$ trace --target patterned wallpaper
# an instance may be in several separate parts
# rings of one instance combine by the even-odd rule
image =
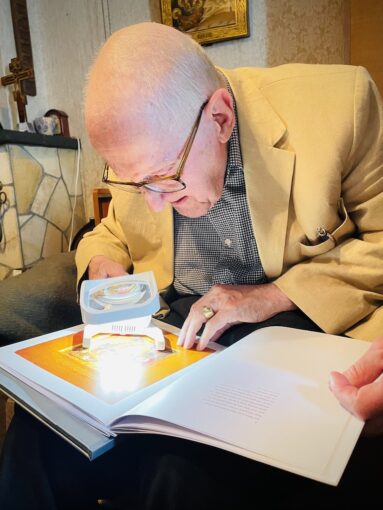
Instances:
[[[346,63],[349,57],[344,54],[349,42],[345,22],[350,10],[349,0],[248,0],[248,8],[250,37],[218,43],[204,47],[211,59],[218,65],[229,68],[243,66],[272,66],[292,62],[317,63]],[[155,21],[160,21],[159,0],[149,0],[151,18]]]
[[[82,175],[87,217],[93,215],[92,188],[101,185],[103,163],[91,147],[85,131],[82,112],[82,92],[88,68],[99,47],[109,33],[130,24],[152,19],[158,20],[160,0],[65,0],[65,11],[56,8],[60,0],[34,0],[28,2],[28,9],[38,93],[36,97],[28,99],[28,115],[30,119],[41,115],[50,108],[63,109],[69,116],[71,136],[80,136],[82,148]],[[215,63],[224,67],[251,66],[271,66],[289,62],[334,63],[345,63],[345,42],[348,36],[345,30],[345,13],[349,5],[349,0],[249,0],[249,14],[250,37],[218,43],[206,47],[206,51]],[[14,54],[9,4],[0,0],[0,64],[2,75],[7,72],[6,65]],[[9,90],[0,89],[0,119],[6,127],[10,127],[10,114],[15,120],[15,106]],[[73,55],[76,55],[76,66],[73,65]]]
[[[346,45],[345,34],[345,23],[347,12],[347,1],[343,0],[267,0],[265,3],[266,11],[267,35],[267,65],[272,66],[291,62],[314,63],[345,63],[345,49]]]

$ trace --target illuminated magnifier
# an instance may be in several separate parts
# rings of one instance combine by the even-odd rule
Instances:
[[[100,324],[106,322],[111,322],[151,315],[159,310],[160,306],[158,290],[152,270],[148,272],[96,280],[83,280],[80,292],[80,304],[83,321],[86,324]]]
[[[118,305],[137,304],[144,301],[149,295],[149,285],[142,281],[136,281],[138,282],[124,283],[125,282],[110,284],[105,284],[100,288],[95,288],[89,295],[90,301],[94,301],[95,303],[103,308],[109,309],[111,305]]]

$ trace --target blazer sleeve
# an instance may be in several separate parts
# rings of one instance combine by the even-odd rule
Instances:
[[[132,262],[124,233],[119,223],[116,219],[113,198],[109,204],[107,217],[102,220],[100,224],[95,227],[92,231],[84,235],[78,246],[76,253],[77,277],[77,286],[85,274],[91,258],[97,255],[102,255],[112,260],[121,264],[129,272],[132,266]]]
[[[354,105],[354,123],[353,138],[348,158],[342,169],[341,198],[345,207],[345,213],[354,224],[354,232],[342,239],[330,250],[297,264],[289,269],[274,282],[298,307],[326,332],[333,334],[344,333],[366,339],[371,339],[383,333],[383,140],[383,110],[382,101],[376,86],[364,68],[358,68],[355,82]]]

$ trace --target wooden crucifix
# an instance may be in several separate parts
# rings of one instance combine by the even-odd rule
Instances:
[[[1,84],[4,86],[14,84],[13,97],[17,104],[18,114],[20,123],[27,122],[26,106],[27,102],[27,98],[23,91],[22,86],[22,81],[30,79],[34,77],[34,73],[32,68],[26,69],[22,69],[20,61],[18,58],[13,58],[9,65],[9,69],[11,74],[5,76],[1,78]]]
[[[27,121],[26,111],[27,95],[36,96],[36,89],[34,76],[32,51],[26,0],[10,0],[13,28],[14,33],[17,57],[12,59],[9,65],[10,74],[1,78],[1,84],[4,86],[13,84],[14,88],[13,93],[13,97],[17,104],[19,118],[19,122],[22,123]]]

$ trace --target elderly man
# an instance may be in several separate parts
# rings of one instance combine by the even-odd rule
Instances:
[[[253,328],[274,324],[287,325],[371,339],[378,335],[382,323],[383,253],[383,109],[375,86],[365,69],[346,66],[289,65],[268,69],[216,70],[200,47],[186,36],[164,25],[145,23],[115,32],[102,48],[90,72],[85,101],[86,125],[93,146],[106,162],[103,181],[110,184],[113,196],[107,219],[80,242],[76,256],[79,279],[109,277],[152,269],[171,310],[168,320],[185,319],[178,342],[188,349],[195,344],[198,331],[205,326],[197,347],[202,350],[211,339],[229,344]],[[266,497],[270,508],[307,508],[329,501],[345,504],[371,502],[382,481],[381,469],[367,470],[370,460],[358,449],[338,489],[326,487],[222,451],[170,438],[132,436],[91,464],[31,418],[17,412],[6,439],[1,469],[0,496],[4,508],[94,508],[97,499],[117,495],[127,508],[245,508],[246,498],[250,497],[249,509]],[[18,459],[27,457],[29,469]]]
[[[383,193],[382,105],[375,86],[364,69],[345,66],[288,65],[270,69],[217,70],[198,45],[190,39],[165,26],[149,23],[133,26],[113,34],[101,50],[92,69],[86,91],[85,110],[87,129],[93,146],[107,163],[103,181],[110,184],[113,197],[108,218],[81,242],[76,254],[79,278],[87,271],[91,279],[153,269],[160,289],[173,285],[178,294],[202,296],[192,307],[182,329],[180,343],[191,348],[202,325],[207,323],[198,348],[204,348],[209,340],[215,340],[230,326],[240,323],[259,323],[278,315],[298,308],[323,331],[369,339],[376,337],[382,323]]]

